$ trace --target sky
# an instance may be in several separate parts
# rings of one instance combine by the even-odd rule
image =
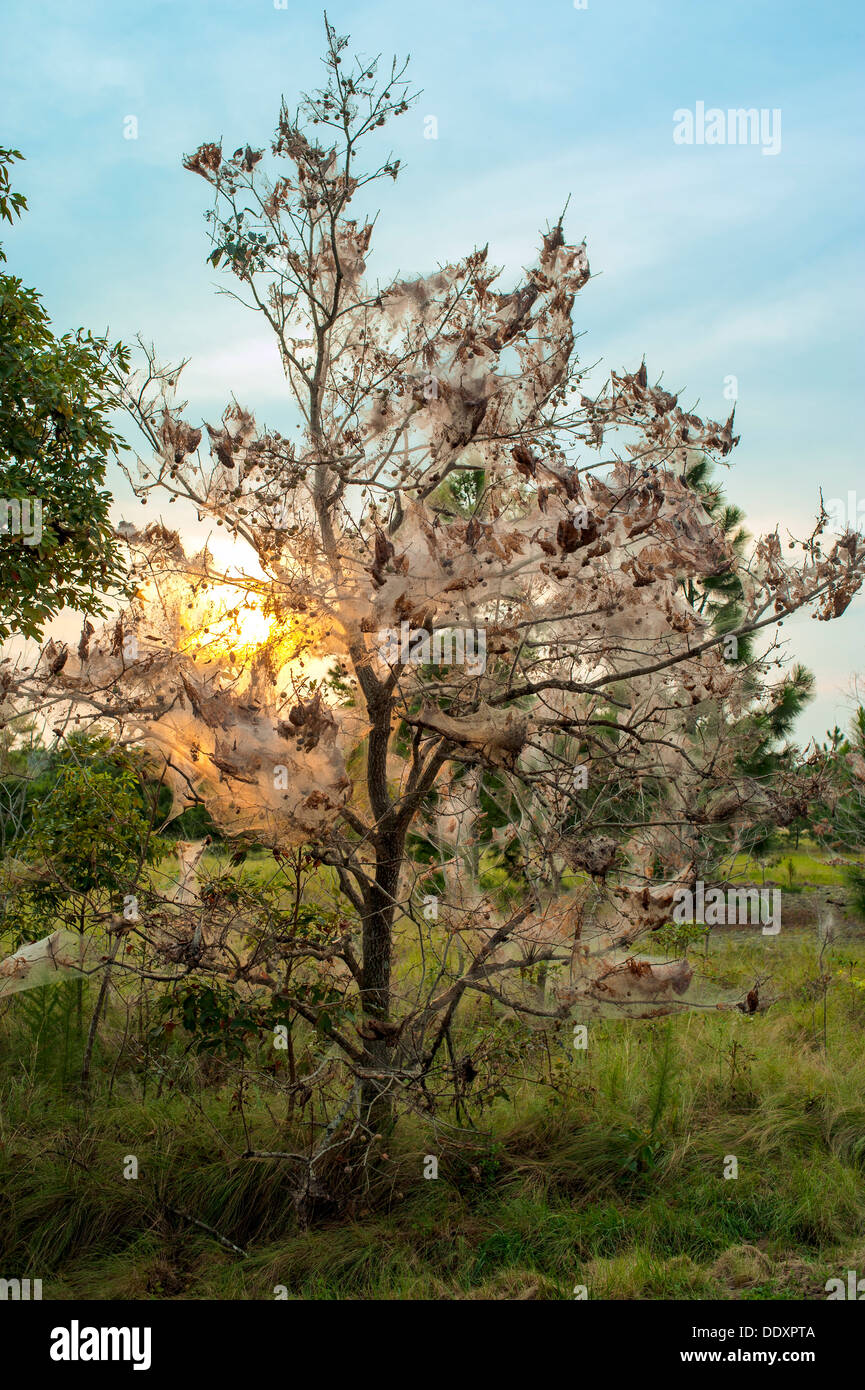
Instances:
[[[851,501],[865,525],[865,478],[857,408],[864,372],[865,273],[863,269],[865,9],[855,0],[724,0],[534,0],[420,0],[330,0],[328,17],[364,55],[409,55],[418,104],[388,128],[382,148],[403,161],[401,178],[379,182],[373,270],[384,279],[428,271],[487,242],[505,286],[533,261],[540,234],[569,201],[565,227],[569,241],[586,238],[593,276],[574,306],[582,359],[603,371],[640,366],[701,413],[725,420],[735,391],[738,445],[726,483],[731,498],[746,510],[750,530],[809,533],[819,495]],[[217,291],[226,284],[206,262],[208,189],[180,161],[206,139],[267,147],[281,103],[319,84],[323,10],[308,0],[39,0],[4,0],[0,82],[0,142],[26,154],[14,178],[30,206],[20,224],[2,233],[11,272],[39,289],[58,332],[85,326],[130,342],[139,333],[165,361],[191,358],[183,377],[188,420],[216,420],[232,393],[262,421],[278,428],[288,417],[287,394],[275,348],[257,318]],[[818,697],[798,723],[799,738],[818,737],[849,718],[853,677],[865,675],[865,595],[837,623],[819,624],[802,614],[783,626],[788,654],[814,671]],[[742,108],[764,112],[753,142],[728,139],[711,112]],[[117,519],[151,520],[116,476]]]

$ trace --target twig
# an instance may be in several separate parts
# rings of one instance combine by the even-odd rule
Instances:
[[[222,1245],[244,1258],[248,1257],[247,1252],[229,1240],[208,1224],[182,1210],[168,1204],[164,1203],[164,1210],[201,1228],[211,1235]]]

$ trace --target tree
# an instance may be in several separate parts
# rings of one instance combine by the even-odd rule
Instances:
[[[865,559],[850,535],[823,554],[818,530],[785,556],[776,531],[743,554],[688,478],[698,459],[726,460],[736,442],[732,423],[703,422],[639,370],[612,376],[597,396],[584,394],[571,311],[590,274],[585,245],[568,245],[561,217],[543,236],[538,262],[514,288],[500,292],[485,249],[418,279],[366,283],[372,224],[349,216],[350,203],[376,180],[398,177],[399,161],[383,155],[365,172],[357,152],[412,101],[399,64],[379,82],[376,62],[346,59],[347,42],[327,24],[326,86],[281,111],[272,150],[282,169],[269,178],[262,150],[205,144],[184,162],[212,189],[210,262],[236,278],[239,296],[274,332],[300,419],[296,440],[263,428],[235,401],[216,425],[193,426],[175,397],[178,372],[148,356],[137,377],[117,385],[151,452],[138,461],[137,492],[183,498],[254,549],[264,576],[219,572],[208,552],[188,558],[179,537],[156,523],[129,538],[138,595],[125,614],[56,669],[56,647],[17,688],[31,712],[64,700],[158,749],[180,800],[200,796],[223,833],[271,844],[290,891],[290,905],[219,878],[200,887],[206,906],[150,925],[153,958],[175,984],[192,972],[229,981],[241,997],[269,994],[308,1029],[291,1087],[350,1084],[320,1117],[320,1145],[307,1157],[305,1195],[314,1193],[317,1163],[345,1122],[370,1143],[392,1122],[394,1100],[429,1111],[500,1084],[501,1020],[512,1012],[542,1026],[597,1013],[646,1018],[703,1004],[688,961],[639,957],[638,943],[668,922],[674,895],[717,860],[717,836],[733,851],[751,825],[798,815],[796,769],[775,786],[748,770],[762,735],[753,714],[774,707],[768,657],[743,664],[724,655],[727,638],[754,639],[806,604],[823,620],[840,616],[864,581]],[[474,830],[495,802],[520,864],[508,896],[485,884]],[[736,566],[738,619],[727,633],[691,598]],[[458,1055],[456,1015],[482,999],[497,1019],[471,1055]],[[538,991],[538,969],[555,972],[552,997]]]
[[[104,596],[113,589],[124,590],[124,566],[109,518],[110,494],[104,487],[107,460],[119,453],[120,439],[110,424],[115,371],[127,369],[126,350],[82,330],[56,337],[39,295],[16,277],[2,274],[0,278],[0,597],[0,640],[15,632],[38,640],[45,623],[65,606],[90,615],[106,614]],[[10,190],[8,166],[23,156],[16,150],[0,148],[0,218],[11,222],[27,208],[24,196]],[[0,246],[0,261],[7,260]]]
[[[85,937],[94,938],[107,925],[111,942],[83,1054],[81,1085],[86,1091],[98,1020],[108,991],[110,968],[122,943],[128,951],[132,944],[122,941],[138,917],[138,901],[151,895],[145,873],[166,847],[154,828],[159,788],[148,785],[142,752],[114,745],[106,738],[71,732],[56,751],[42,751],[41,766],[24,784],[26,813],[18,818],[18,832],[10,842],[0,878],[4,891],[3,924],[18,944],[44,939],[46,922],[62,937],[75,932],[80,937],[77,955],[82,962],[95,953]],[[81,1036],[83,1016],[83,978],[77,977],[77,1027]]]
[[[820,747],[817,754],[825,771],[827,784],[824,796],[810,807],[809,829],[819,844],[834,856],[833,862],[842,865],[852,904],[860,917],[865,917],[865,871],[860,857],[865,841],[865,706],[858,700],[846,738],[837,724]]]

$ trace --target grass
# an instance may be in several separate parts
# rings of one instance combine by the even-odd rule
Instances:
[[[845,883],[843,866],[828,863],[815,846],[803,838],[799,849],[787,848],[775,852],[763,863],[746,855],[736,855],[729,873],[734,880],[760,883],[764,877],[789,888],[799,886],[835,886]],[[847,854],[845,858],[857,859],[861,856]]]
[[[517,1084],[473,1133],[406,1119],[389,1145],[372,1185],[335,1218],[306,1231],[298,1226],[288,1171],[278,1162],[243,1159],[248,1142],[229,1087],[197,1074],[192,1089],[147,1086],[140,1061],[124,1060],[108,1096],[111,1050],[101,1055],[95,1099],[85,1108],[63,1078],[75,1075],[78,1044],[62,1021],[73,1005],[71,986],[12,999],[0,1014],[0,1275],[42,1277],[46,1298],[274,1298],[375,1299],[572,1298],[584,1286],[590,1298],[822,1298],[826,1279],[865,1265],[865,988],[865,940],[855,935],[831,945],[818,972],[815,940],[805,932],[766,938],[728,935],[712,942],[705,968],[719,985],[738,987],[771,969],[774,1007],[753,1017],[712,1011],[642,1024],[604,1021],[591,1024],[588,1050],[574,1051],[568,1027],[553,1038],[546,1084]],[[252,1095],[247,1112],[253,1146],[279,1147],[264,1093]],[[423,1178],[425,1154],[438,1157],[438,1179]],[[123,1177],[130,1155],[138,1160],[138,1178]],[[724,1178],[733,1157],[739,1177]]]

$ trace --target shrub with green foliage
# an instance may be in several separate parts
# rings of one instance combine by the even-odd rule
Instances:
[[[27,824],[9,846],[10,858],[3,875],[15,885],[6,898],[4,926],[13,929],[18,940],[36,939],[45,934],[46,920],[83,930],[93,919],[122,908],[124,895],[132,892],[144,865],[154,862],[165,849],[165,841],[154,831],[153,790],[149,788],[142,754],[113,744],[108,737],[74,734],[52,754],[29,786]]]

